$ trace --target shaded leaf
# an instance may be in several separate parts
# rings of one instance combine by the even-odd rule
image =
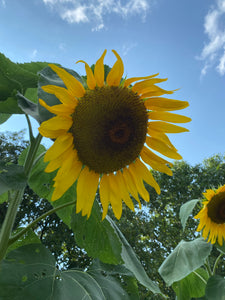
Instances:
[[[222,277],[218,275],[216,275],[211,277],[210,277],[207,283],[206,288],[206,293],[205,295],[207,300],[225,300],[225,279]]]
[[[74,233],[76,242],[80,247],[84,248],[88,255],[94,258],[99,258],[102,262],[112,264],[118,264],[123,263],[121,256],[121,251],[122,247],[119,239],[113,228],[108,220],[101,221],[101,213],[100,208],[96,201],[95,201],[93,206],[91,215],[89,219],[82,217],[81,213],[77,214],[74,212],[72,215],[72,219],[71,226]]]
[[[199,298],[204,296],[205,294],[205,289],[207,281],[209,277],[209,276],[206,270],[202,268],[199,268],[181,280],[177,282],[174,282],[172,288],[173,286],[174,291],[176,292],[177,300],[189,300],[193,298]]]
[[[122,233],[116,225],[111,219],[111,218],[107,216],[107,221],[108,219],[111,224],[111,225],[115,230],[119,237],[122,244],[122,251],[121,255],[124,262],[124,266],[133,273],[134,277],[144,286],[150,290],[154,293],[162,294],[157,284],[152,281],[147,275],[141,263],[134,252],[132,248],[127,241]]]
[[[34,103],[21,94],[19,93],[17,93],[18,105],[23,111],[24,113],[29,115],[33,117],[35,119],[40,123],[40,119],[38,109],[38,105]]]
[[[111,300],[125,299],[129,299],[126,293],[113,277],[102,275],[100,271],[83,272],[79,270],[71,270],[60,272],[55,266],[55,260],[50,251],[40,244],[31,244],[19,248],[9,253],[5,260],[0,264],[0,298],[7,300],[19,300],[30,299],[37,300],[41,299],[68,300],[81,300],[85,299],[90,300],[113,299]]]
[[[1,113],[0,114],[0,124],[2,124],[8,120],[11,116],[11,114]]]
[[[192,212],[195,206],[200,200],[198,199],[194,199],[192,200],[191,200],[187,202],[180,207],[180,212],[179,214],[183,229],[184,231],[186,223],[188,218]]]
[[[15,164],[5,164],[5,162],[1,161],[0,162],[0,194],[2,194],[12,189],[17,190],[17,189],[21,189],[25,187],[27,183],[27,179],[24,173],[24,171],[23,167]]]
[[[204,264],[205,260],[210,253],[212,249],[212,244],[208,243],[202,238],[199,238],[192,241],[187,242],[182,240],[173,251],[165,260],[158,270],[160,274],[166,283],[169,287],[173,282],[178,281],[182,279],[188,275],[193,271],[197,269]]]
[[[29,229],[24,235],[20,237],[17,241],[10,245],[8,249],[7,248],[7,253],[8,253],[13,250],[20,247],[30,244],[38,243],[42,243],[41,242],[39,238],[32,229]],[[12,233],[12,237],[13,236],[18,233],[25,228],[22,227],[20,227]]]

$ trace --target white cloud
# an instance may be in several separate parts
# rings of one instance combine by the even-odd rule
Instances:
[[[126,18],[132,15],[139,15],[144,20],[145,17],[150,8],[150,3],[156,0],[124,0],[123,2],[120,0],[86,0],[85,2],[80,0],[42,0],[44,4],[50,6],[55,12],[59,14],[61,18],[69,23],[78,23],[91,22],[92,26],[93,26],[92,31],[97,31],[101,30],[105,27],[104,22],[104,18],[106,14],[116,14],[122,17]]]
[[[31,59],[37,58],[36,57],[38,52],[37,49],[34,49],[31,54]]]
[[[1,0],[1,3],[3,7],[6,7],[6,3],[5,0]]]
[[[137,43],[131,43],[129,44],[124,44],[122,47],[122,53],[123,57],[127,55],[130,50],[131,50],[136,47],[137,47]]]
[[[204,60],[204,65],[200,75],[204,76],[207,72],[210,67],[215,66],[216,70],[223,76],[225,73],[225,25],[224,27],[225,21],[225,0],[216,0],[216,6],[212,6],[205,18],[204,26],[205,32],[208,37],[209,41],[204,46],[200,55],[199,59]]]

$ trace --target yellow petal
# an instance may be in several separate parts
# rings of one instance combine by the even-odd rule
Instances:
[[[47,151],[45,155],[44,160],[45,162],[48,161],[55,159],[68,149],[73,143],[73,137],[71,133],[68,133],[64,135],[57,138],[54,143]]]
[[[107,51],[105,49],[102,55],[97,61],[95,65],[94,75],[96,82],[99,87],[102,87],[104,84],[104,58],[105,56]]]
[[[191,120],[191,118],[182,115],[166,112],[162,112],[152,111],[148,113],[148,117],[153,120],[160,120],[175,123],[183,123],[190,122]]]
[[[42,122],[39,128],[38,129],[41,135],[51,138],[56,138],[61,135],[65,135],[72,125],[72,118],[65,117],[61,116],[56,116],[46,121]]]
[[[150,110],[161,111],[170,111],[183,109],[189,106],[189,103],[186,101],[182,101],[178,100],[170,99],[159,97],[154,97],[144,101],[144,104],[146,108]]]
[[[148,126],[148,130],[147,131],[149,135],[156,138],[160,140],[171,148],[175,150],[177,153],[177,150],[171,142],[167,135],[164,133],[153,129],[149,127]]]
[[[123,200],[128,207],[133,211],[134,211],[134,206],[133,202],[130,197],[126,185],[125,181],[121,172],[122,171],[118,171],[115,176],[116,182],[117,180],[118,189],[120,193],[120,195]]]
[[[144,147],[141,153],[141,157],[144,162],[149,165],[154,169],[160,172],[162,172],[170,176],[172,176],[172,170],[164,163],[160,163],[158,159],[159,157],[152,152],[146,148]]]
[[[51,200],[54,201],[60,198],[73,184],[76,180],[80,172],[82,165],[77,159],[76,155],[71,154],[66,160],[65,160],[62,166],[58,171],[56,176],[54,179],[55,183],[54,186],[55,188]]]
[[[87,76],[87,84],[89,88],[89,89],[93,90],[96,86],[96,81],[94,76],[92,70],[86,62],[82,60],[80,60],[75,63],[77,63],[81,62],[85,64],[85,68]]]
[[[108,176],[109,180],[110,188],[109,200],[111,204],[112,208],[114,214],[117,219],[120,219],[122,214],[122,201],[120,196],[118,193],[118,186],[117,182],[113,173],[110,173]]]
[[[177,153],[174,149],[172,149],[162,141],[156,138],[152,137],[146,137],[146,142],[149,147],[156,151],[157,151],[162,154],[170,158],[180,160],[178,159],[182,159],[182,156]]]
[[[146,190],[144,185],[143,182],[143,178],[139,176],[141,175],[136,165],[136,161],[135,163],[131,163],[128,170],[133,178],[138,191],[138,192],[143,199],[147,202],[149,202],[150,199],[148,191]]]
[[[73,76],[65,70],[53,64],[49,64],[49,65],[52,69],[62,80],[66,86],[67,88],[71,93],[73,95],[78,98],[83,96],[85,94],[85,90],[82,84]]]
[[[216,193],[220,193],[225,192],[225,185],[221,186],[221,187],[217,189]]]
[[[123,177],[125,181],[127,188],[129,192],[133,197],[139,204],[139,208],[141,208],[141,203],[138,196],[138,193],[135,181],[134,180],[127,168],[124,168],[123,171]]]
[[[54,159],[53,159],[50,161],[45,169],[45,172],[49,173],[54,171],[60,167],[61,167],[63,163],[67,158],[73,150],[73,145],[72,145],[60,155]]]
[[[160,74],[158,73],[153,75],[142,77],[136,77],[130,78],[125,80],[124,87],[129,87],[131,83],[132,84],[134,82],[145,79],[149,79],[154,77]]]
[[[92,171],[89,171],[88,167],[85,167],[80,173],[77,185],[77,198],[76,211],[78,214],[81,210],[82,212],[82,216],[87,215],[88,219],[89,218],[95,198],[97,189],[98,188],[99,178],[99,174],[96,173]]]
[[[122,60],[115,50],[112,50],[112,51],[115,55],[117,57],[117,61],[116,62],[113,66],[108,75],[106,80],[108,85],[111,86],[119,86],[122,76],[124,72],[124,68]]]
[[[73,113],[74,109],[71,109],[71,107],[66,106],[63,104],[56,105],[52,106],[47,105],[42,99],[39,99],[39,103],[49,111],[54,114],[63,116],[67,116]]]
[[[141,99],[145,99],[146,98],[160,96],[164,94],[173,94],[175,90],[170,90],[172,91],[165,90],[155,85],[151,85],[145,89],[143,95],[142,93]]]
[[[136,159],[135,163],[134,164],[137,174],[140,178],[141,178],[147,183],[154,188],[157,193],[160,194],[160,188],[158,184],[155,180],[153,176],[149,170],[147,168],[140,160],[141,159]]]
[[[103,209],[102,220],[106,217],[108,210],[109,200],[110,190],[109,179],[107,174],[104,174],[101,179],[100,183],[100,187],[99,191],[100,195],[100,199],[102,206]]]
[[[157,130],[166,133],[175,133],[188,132],[189,130],[183,127],[168,123],[160,121],[155,121],[153,122],[149,122],[149,128],[155,130]]]
[[[148,79],[137,83],[132,87],[132,91],[135,92],[140,93],[138,94],[143,94],[152,90],[153,89],[151,89],[154,84],[162,82],[167,80],[167,77],[166,79],[154,78],[152,79]]]
[[[211,200],[211,199],[215,194],[215,192],[211,189],[207,189],[205,193],[203,193],[203,194],[207,200]]]
[[[42,89],[46,92],[52,94],[54,94],[63,104],[68,106],[72,108],[73,108],[78,104],[78,100],[72,95],[70,94],[68,90],[62,87],[60,87],[52,85],[45,85],[47,86],[42,86]]]

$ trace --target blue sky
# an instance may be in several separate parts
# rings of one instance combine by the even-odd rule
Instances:
[[[43,61],[56,62],[84,74],[84,65],[74,63],[81,58],[91,64],[95,62],[105,49],[109,49],[104,63],[111,65],[116,61],[110,49],[116,49],[124,61],[125,73],[128,77],[150,75],[159,72],[161,78],[168,78],[167,82],[160,85],[163,89],[171,89],[181,88],[173,95],[173,99],[187,100],[191,105],[181,113],[192,117],[192,122],[187,125],[191,132],[169,136],[185,160],[192,164],[200,163],[205,158],[217,153],[225,153],[225,120],[224,116],[225,108],[225,0],[134,0],[89,0],[83,1],[73,0],[0,0],[0,51],[15,62]],[[0,126],[0,131],[15,131],[26,127],[25,117],[15,117]]]

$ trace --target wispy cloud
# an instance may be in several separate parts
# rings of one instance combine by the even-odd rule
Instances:
[[[122,53],[123,57],[127,55],[130,50],[131,50],[136,47],[137,47],[138,44],[135,42],[136,43],[124,44],[122,47]]]
[[[201,72],[201,75],[204,76],[209,68],[215,67],[219,74],[224,75],[225,73],[225,25],[224,21],[225,17],[225,0],[217,0],[215,5],[211,7],[208,13],[205,17],[204,26],[205,32],[208,37],[208,42],[204,46],[200,55],[199,58],[204,61],[204,65]]]
[[[1,3],[3,7],[6,7],[6,1],[5,0],[1,0]]]
[[[101,30],[105,28],[104,21],[105,15],[110,14],[115,14],[119,15],[123,18],[126,18],[132,15],[138,15],[144,21],[147,14],[150,9],[150,5],[154,0],[128,0],[121,2],[121,0],[86,0],[85,2],[80,0],[42,0],[46,5],[51,7],[55,12],[59,14],[61,18],[69,23],[85,23],[90,22],[92,27],[92,31],[97,31]]]
[[[31,54],[31,56],[30,54],[31,59],[35,59],[37,55],[38,52],[37,49],[34,49]]]

